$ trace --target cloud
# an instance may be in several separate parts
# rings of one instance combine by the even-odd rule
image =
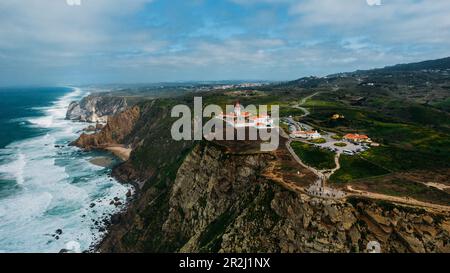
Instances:
[[[325,75],[330,73],[440,57],[450,54],[450,0],[384,0],[381,5],[369,6],[366,0],[217,0],[213,1],[193,0],[83,0],[80,5],[68,5],[66,0],[1,0],[0,8],[0,84],[21,83],[112,82],[141,82],[174,80],[258,78],[265,79],[291,79],[306,75]]]

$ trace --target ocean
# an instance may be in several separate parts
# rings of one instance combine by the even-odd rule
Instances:
[[[116,207],[109,202],[117,196],[124,204],[126,193],[131,187],[121,184],[110,177],[110,167],[102,167],[91,164],[90,160],[99,156],[112,156],[106,153],[94,152],[81,152],[78,148],[67,146],[70,142],[76,139],[83,128],[87,127],[87,123],[75,122],[65,120],[66,109],[70,102],[86,96],[89,92],[78,88],[60,87],[50,88],[0,88],[0,252],[58,252],[62,249],[69,248],[77,252],[87,250],[101,239],[105,232],[101,228],[102,220],[124,208],[124,205]]]

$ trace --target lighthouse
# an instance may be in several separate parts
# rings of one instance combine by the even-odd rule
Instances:
[[[234,111],[236,116],[237,117],[241,116],[241,106],[239,102],[240,101],[237,101],[234,107]]]

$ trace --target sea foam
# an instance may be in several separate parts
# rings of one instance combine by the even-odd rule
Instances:
[[[74,87],[73,91],[56,100],[51,106],[38,109],[43,113],[41,117],[28,119],[30,123],[22,125],[33,128],[37,127],[46,129],[47,133],[36,137],[15,142],[10,144],[0,152],[1,163],[0,172],[1,179],[10,179],[15,181],[20,189],[0,199],[0,252],[58,252],[69,244],[75,252],[86,250],[100,239],[103,235],[98,230],[97,222],[108,215],[114,213],[123,208],[110,205],[110,200],[117,196],[124,202],[128,187],[118,183],[109,177],[105,169],[88,163],[91,155],[79,152],[77,148],[68,146],[67,143],[76,139],[78,133],[86,124],[65,120],[65,114],[67,107],[71,101],[80,99],[88,93]],[[62,230],[61,235],[54,232],[58,230]]]

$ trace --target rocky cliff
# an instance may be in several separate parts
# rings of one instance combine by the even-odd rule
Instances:
[[[117,218],[108,236],[99,247],[99,251],[108,252],[360,252],[365,250],[369,241],[379,241],[383,252],[450,252],[450,223],[448,215],[436,214],[417,209],[376,202],[364,199],[353,199],[345,201],[339,201],[319,199],[290,191],[265,176],[267,168],[275,158],[272,154],[233,154],[219,146],[208,142],[201,142],[185,157],[180,155],[177,160],[160,165],[147,182],[138,197],[126,213]]]
[[[77,120],[87,122],[99,122],[103,123],[107,121],[107,118],[123,111],[127,108],[127,104],[126,99],[122,97],[118,97],[95,95],[91,95],[84,98],[78,102],[73,102],[69,105],[68,110],[66,114],[66,118],[72,120]]]
[[[129,136],[135,127],[135,123],[136,123],[140,116],[140,108],[137,106],[135,106],[110,117],[106,125],[102,127],[101,131],[95,134],[86,134],[84,133],[75,141],[71,144],[85,149],[90,149],[101,148],[109,145],[118,144],[129,144],[125,137]]]

